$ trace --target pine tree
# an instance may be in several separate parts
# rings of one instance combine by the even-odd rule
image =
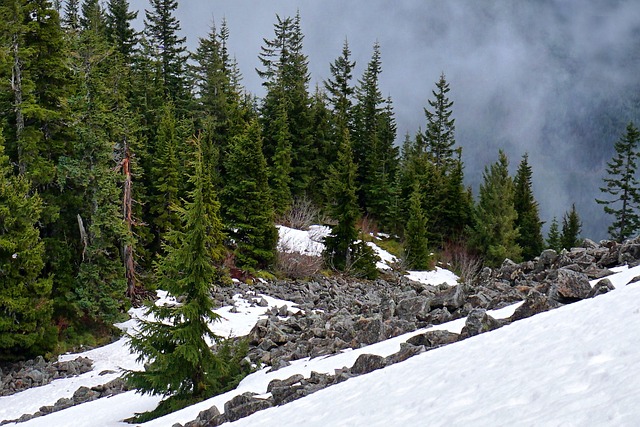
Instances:
[[[138,34],[133,27],[132,22],[138,17],[138,11],[131,11],[129,8],[129,0],[108,0],[107,6],[106,25],[106,30],[107,40],[115,47],[125,60],[126,63],[130,63],[138,37]]]
[[[483,183],[480,187],[478,204],[474,212],[474,225],[471,235],[472,245],[482,253],[486,264],[490,266],[499,266],[507,257],[517,262],[521,255],[521,249],[516,243],[519,233],[515,225],[517,213],[514,207],[514,190],[513,181],[508,172],[508,161],[504,152],[500,151],[498,161],[485,169],[483,176]]]
[[[178,161],[179,141],[174,107],[172,103],[167,103],[163,110],[157,132],[154,160],[151,168],[152,190],[150,210],[153,219],[154,233],[156,237],[156,252],[159,248],[167,232],[179,228],[179,219],[177,213],[169,207],[178,204],[180,193],[180,178],[182,170]]]
[[[577,212],[574,204],[573,203],[570,211],[565,213],[563,217],[560,240],[562,248],[569,250],[574,247],[578,247],[581,243],[582,239],[580,237],[582,227],[582,223]]]
[[[273,205],[268,184],[266,161],[262,153],[262,143],[259,124],[253,119],[247,126],[244,132],[233,139],[226,161],[226,169],[228,177],[223,196],[224,204],[224,217],[229,236],[236,245],[235,255],[237,266],[245,268],[254,269],[267,268],[272,264],[275,258],[275,251],[277,240],[277,230],[274,224],[274,214]]]
[[[286,102],[286,98],[283,96],[278,110],[274,127],[277,131],[275,136],[277,141],[274,156],[271,162],[272,166],[269,170],[269,178],[272,197],[274,205],[274,210],[277,215],[282,215],[289,209],[292,203],[291,187],[292,157],[292,149],[291,138],[288,126]]]
[[[280,98],[285,98],[287,125],[290,134],[292,147],[291,154],[291,192],[294,198],[304,196],[311,180],[312,166],[317,156],[317,149],[312,144],[310,108],[308,58],[303,51],[304,36],[301,27],[301,19],[299,13],[294,17],[281,18],[276,16],[277,22],[274,26],[275,35],[272,40],[265,39],[259,56],[263,69],[257,71],[259,76],[264,79],[263,85],[268,89],[260,109],[264,143],[263,147],[265,156],[269,162],[273,159],[277,145],[277,140],[280,129],[275,126],[283,100]]]
[[[219,342],[220,338],[211,331],[210,325],[221,317],[213,311],[213,302],[210,295],[213,288],[220,285],[223,278],[221,270],[215,266],[220,264],[224,250],[222,245],[223,237],[218,205],[210,195],[214,192],[203,170],[202,154],[196,139],[195,173],[190,179],[193,189],[190,193],[190,201],[183,207],[171,207],[177,210],[182,224],[181,230],[173,230],[168,234],[164,255],[156,264],[156,286],[167,291],[171,296],[184,298],[180,304],[159,306],[149,305],[149,312],[154,319],[142,323],[139,332],[129,338],[132,352],[138,353],[138,361],[146,361],[145,371],[130,371],[125,375],[129,384],[143,393],[164,395],[169,397],[160,405],[169,409],[183,406],[192,399],[202,399],[226,390],[230,386],[228,361],[210,349],[209,342]]]
[[[30,185],[24,176],[13,176],[9,158],[4,153],[4,139],[0,133],[0,290],[0,362],[26,358],[49,351],[55,343],[55,329],[51,327],[52,311],[51,295],[52,279],[43,275],[45,248],[41,240],[37,226],[42,208],[42,202],[39,196],[31,193]]]
[[[426,108],[424,110],[427,120],[427,126],[425,134],[425,139],[437,169],[441,170],[449,164],[454,158],[454,151],[453,147],[455,143],[454,135],[455,125],[455,119],[451,118],[453,102],[447,98],[447,94],[450,90],[449,85],[446,81],[444,73],[442,73],[439,80],[436,84],[436,90],[432,91],[434,99],[428,101],[429,105],[433,108],[433,112]]]
[[[602,200],[596,199],[597,203],[604,205],[604,211],[608,214],[613,215],[615,219],[608,229],[609,233],[613,239],[621,242],[637,233],[640,228],[640,184],[637,177],[637,162],[639,155],[640,133],[632,122],[627,125],[626,132],[614,145],[616,154],[607,165],[607,171],[608,177],[603,178],[606,187],[601,187],[600,191],[613,196],[614,200]],[[615,204],[617,208],[611,207]]]
[[[105,31],[106,20],[101,6],[99,0],[83,0],[80,9],[81,13],[79,18],[80,28],[85,30],[90,29],[101,34]]]
[[[186,84],[184,77],[184,67],[187,58],[185,42],[186,38],[177,37],[181,28],[180,23],[174,15],[178,5],[177,0],[150,0],[151,10],[145,10],[145,34],[154,59],[158,64],[160,73],[158,82],[165,100],[174,102],[179,113],[183,110],[188,99]]]
[[[550,226],[548,233],[547,242],[547,247],[556,251],[556,252],[560,252],[562,249],[561,237],[560,232],[559,224],[556,217],[553,217]]]
[[[80,0],[66,0],[64,19],[62,21],[66,28],[74,31],[80,28]]]
[[[411,196],[409,210],[409,218],[405,227],[405,246],[406,260],[410,268],[417,270],[427,270],[429,267],[429,256],[427,234],[426,230],[427,222],[422,208],[421,197],[421,192],[418,186],[416,186]]]
[[[514,206],[518,215],[515,223],[520,233],[517,242],[522,249],[522,255],[525,260],[530,260],[539,255],[543,249],[544,245],[542,234],[542,223],[539,217],[539,208],[533,194],[532,185],[532,171],[528,161],[528,155],[525,154],[520,163],[514,181],[515,187],[514,202]]]
[[[351,121],[353,97],[355,90],[351,84],[352,76],[352,71],[357,62],[351,60],[351,52],[349,48],[347,40],[345,40],[343,45],[342,54],[330,66],[331,78],[324,82],[324,86],[329,94],[329,101],[332,107],[333,112],[336,118],[337,126],[339,130],[347,128],[351,125]]]

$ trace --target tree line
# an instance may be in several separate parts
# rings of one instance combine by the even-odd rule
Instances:
[[[243,87],[240,69],[228,47],[230,31],[225,21],[211,27],[194,52],[188,52],[175,15],[177,0],[150,0],[144,15],[144,30],[138,33],[131,24],[138,16],[126,0],[66,0],[11,0],[0,4],[0,124],[0,283],[0,361],[53,352],[111,334],[111,324],[122,319],[129,305],[139,303],[150,289],[173,287],[179,293],[201,292],[191,296],[199,301],[208,286],[228,284],[227,268],[273,271],[278,233],[275,223],[300,199],[310,200],[326,218],[332,230],[326,241],[325,262],[331,268],[373,278],[375,256],[361,235],[362,218],[403,239],[406,268],[428,268],[433,262],[431,255],[454,241],[495,267],[505,259],[531,259],[548,247],[559,250],[577,245],[580,238],[580,219],[573,206],[560,221],[552,220],[548,239],[543,239],[539,209],[532,190],[532,170],[525,153],[514,177],[509,176],[507,155],[500,151],[497,162],[486,167],[476,201],[464,183],[463,148],[456,144],[450,85],[442,73],[425,105],[425,126],[398,146],[392,98],[382,96],[379,85],[382,68],[381,46],[374,42],[371,57],[359,79],[353,76],[354,63],[347,40],[329,68],[328,78],[312,89],[300,15],[276,18],[272,38],[265,38],[259,56],[265,95],[260,100]],[[622,239],[638,229],[636,184],[627,178],[624,199],[634,200],[619,214],[612,201],[601,201],[617,217],[611,236]],[[620,164],[614,159],[605,191],[618,196]],[[629,130],[626,139],[637,142],[638,136]]]

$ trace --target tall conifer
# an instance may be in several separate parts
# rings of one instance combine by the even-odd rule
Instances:
[[[522,249],[522,255],[525,260],[530,260],[539,255],[543,249],[544,245],[542,234],[542,223],[539,217],[539,209],[538,204],[534,197],[532,187],[532,171],[528,161],[528,155],[525,154],[520,163],[514,181],[515,188],[514,199],[514,206],[518,215],[515,223],[519,230],[519,236],[517,242]]]

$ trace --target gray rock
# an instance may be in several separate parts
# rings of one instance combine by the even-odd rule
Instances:
[[[406,343],[416,346],[423,346],[427,349],[435,348],[455,342],[459,340],[459,334],[444,330],[435,330],[433,331],[428,331],[414,336],[408,339]]]
[[[559,307],[561,304],[556,301],[549,298],[543,294],[535,290],[531,290],[522,305],[516,309],[512,316],[510,316],[509,321],[517,321],[551,309]]]
[[[486,313],[486,310],[478,308],[479,309],[473,309],[468,315],[464,326],[459,337],[464,338],[473,336],[496,329],[502,326],[502,322],[495,319]]]
[[[224,408],[225,416],[228,421],[232,422],[250,415],[260,410],[268,408],[273,406],[272,402],[267,399],[256,398],[254,393],[247,392],[240,395],[236,396],[229,401],[225,403]]]
[[[557,277],[553,282],[549,291],[549,297],[561,303],[568,303],[587,298],[592,289],[586,274],[562,268],[557,271]]]
[[[607,293],[610,291],[615,289],[614,285],[613,285],[609,279],[605,278],[598,281],[591,290],[588,296],[590,298]]]
[[[370,354],[361,354],[356,360],[354,364],[351,368],[351,373],[356,375],[360,375],[365,374],[384,367],[385,365],[385,360],[382,356]]]

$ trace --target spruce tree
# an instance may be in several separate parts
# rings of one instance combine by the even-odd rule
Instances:
[[[159,82],[165,101],[173,101],[179,114],[183,113],[188,97],[184,69],[187,57],[186,46],[186,38],[179,37],[180,23],[174,15],[178,5],[177,0],[150,0],[151,10],[145,9],[145,34],[153,59],[159,64]]]
[[[580,237],[582,227],[582,223],[575,207],[575,204],[572,204],[571,210],[565,213],[563,217],[560,240],[562,248],[569,250],[574,247],[578,247],[581,243],[582,239]]]
[[[243,133],[234,137],[226,161],[227,181],[223,195],[224,204],[223,211],[225,223],[230,237],[235,244],[235,253],[237,267],[253,269],[260,269],[269,267],[275,259],[275,251],[277,240],[277,230],[274,224],[274,210],[269,188],[266,161],[262,152],[262,143],[259,124],[255,119],[247,124]]]
[[[163,109],[158,128],[155,150],[155,154],[151,168],[150,174],[152,181],[152,190],[151,201],[149,209],[153,219],[153,226],[156,237],[156,252],[159,248],[167,232],[178,228],[180,223],[177,213],[169,207],[178,204],[180,192],[180,182],[182,169],[178,161],[179,139],[174,107],[172,103],[167,103]]]
[[[426,218],[422,209],[421,196],[421,192],[418,186],[416,186],[411,196],[409,210],[409,218],[405,227],[405,251],[408,267],[417,270],[425,270],[429,268],[429,253],[426,227],[427,223]]]
[[[125,60],[126,63],[130,63],[138,38],[138,34],[133,27],[132,24],[138,15],[138,11],[130,11],[129,0],[108,0],[107,4],[106,25],[106,30],[107,40],[115,47]]]
[[[294,17],[281,18],[276,16],[277,22],[274,26],[274,39],[265,39],[259,57],[263,68],[257,71],[259,76],[264,79],[263,84],[267,91],[260,110],[261,122],[264,142],[263,146],[265,158],[270,162],[274,157],[280,125],[276,128],[278,114],[283,102],[281,98],[285,98],[287,126],[290,134],[292,147],[291,191],[294,198],[306,195],[312,176],[312,166],[318,154],[312,143],[310,108],[308,58],[303,51],[304,36],[301,27],[301,19],[299,13]]]
[[[8,157],[4,153],[4,139],[0,133],[0,321],[0,358],[3,362],[35,356],[51,349],[55,343],[55,328],[51,326],[52,314],[52,303],[51,299],[52,279],[43,275],[45,249],[40,237],[37,226],[42,208],[42,202],[38,194],[32,194],[29,182],[24,176],[14,176]]]
[[[515,187],[514,202],[514,206],[518,215],[516,221],[516,226],[519,230],[519,237],[517,242],[522,249],[522,255],[525,260],[530,260],[539,255],[543,249],[544,244],[542,234],[542,223],[539,217],[539,209],[538,204],[534,197],[532,187],[532,171],[528,161],[528,155],[525,154],[520,163],[514,181]]]
[[[550,226],[548,233],[547,242],[547,247],[556,251],[556,252],[560,252],[562,249],[561,237],[560,232],[559,223],[556,217],[553,217]]]
[[[125,375],[128,383],[142,393],[157,394],[169,397],[160,405],[168,410],[184,406],[193,399],[199,400],[226,390],[228,386],[228,366],[226,361],[210,349],[210,342],[217,342],[221,339],[211,331],[210,324],[219,320],[220,316],[214,312],[211,291],[223,281],[223,273],[215,266],[220,264],[224,250],[222,245],[223,237],[218,205],[211,195],[214,191],[207,179],[203,169],[202,154],[196,139],[195,173],[190,178],[193,189],[184,207],[171,206],[178,212],[182,226],[180,230],[173,230],[168,234],[163,257],[155,264],[157,288],[168,291],[169,295],[183,300],[178,304],[158,306],[150,304],[148,312],[154,319],[142,322],[139,332],[129,337],[131,351],[138,354],[138,361],[146,361],[145,371],[130,371]]]
[[[637,233],[640,228],[640,184],[637,177],[637,162],[640,155],[639,147],[640,141],[640,134],[632,122],[627,125],[626,132],[614,145],[616,153],[612,160],[607,163],[607,171],[608,177],[603,178],[606,187],[601,187],[600,191],[613,197],[613,200],[602,200],[596,199],[596,203],[604,205],[604,211],[615,218],[613,222],[608,229],[610,236],[617,241],[621,242]]]
[[[292,203],[291,187],[292,153],[292,149],[291,138],[288,126],[286,102],[286,98],[282,95],[277,113],[276,120],[274,127],[277,131],[275,136],[276,140],[276,145],[274,154],[269,171],[269,178],[272,197],[275,212],[278,216],[284,214],[290,207]]]
[[[508,172],[508,160],[504,152],[500,151],[499,158],[497,162],[485,168],[483,175],[483,182],[480,187],[478,203],[474,212],[474,225],[471,234],[471,243],[483,256],[486,264],[493,267],[500,265],[507,257],[517,262],[521,255],[521,248],[516,244],[519,233],[515,225],[517,213],[514,207],[514,190],[513,181]]]
[[[451,118],[453,102],[448,99],[447,95],[450,90],[449,85],[446,81],[444,73],[442,73],[439,80],[436,84],[436,90],[432,91],[434,98],[428,102],[433,111],[426,108],[424,110],[427,120],[427,125],[425,136],[429,151],[436,166],[440,170],[447,166],[454,158],[454,147],[455,141],[454,137],[455,123],[455,119]]]
[[[64,16],[62,22],[65,26],[67,28],[74,31],[80,28],[80,0],[67,0],[65,5]]]

